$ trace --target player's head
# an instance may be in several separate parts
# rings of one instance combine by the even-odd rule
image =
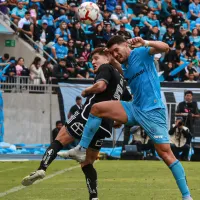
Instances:
[[[92,52],[91,54],[92,58],[92,64],[94,68],[94,73],[96,73],[101,65],[104,64],[109,63],[109,59],[105,52],[105,48],[103,47],[97,47],[99,48],[95,48]]]
[[[117,35],[118,36],[114,36],[108,41],[107,45],[107,49],[108,47],[109,51],[112,55],[119,63],[123,63],[127,60],[131,50],[129,47],[129,46],[125,39],[121,36]]]
[[[186,91],[185,94],[185,101],[188,102],[192,102],[193,96],[193,92],[191,91]]]

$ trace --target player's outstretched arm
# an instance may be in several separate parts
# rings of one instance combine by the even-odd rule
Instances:
[[[135,37],[137,38],[133,38],[126,41],[131,45],[131,46],[135,48],[143,46],[148,47],[150,47],[150,49],[149,53],[152,55],[159,53],[164,53],[168,52],[169,48],[168,44],[165,43],[160,41],[150,41],[144,40],[140,37]]]

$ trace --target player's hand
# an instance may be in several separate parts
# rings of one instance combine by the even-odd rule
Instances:
[[[113,127],[116,129],[121,127],[123,125],[119,122],[116,122],[115,120]]]
[[[87,98],[87,94],[85,90],[83,90],[81,94],[81,96],[85,98],[86,96]]]
[[[145,45],[145,41],[140,37],[137,37],[127,40],[127,43],[131,45],[131,47],[138,48],[136,47],[140,47]]]

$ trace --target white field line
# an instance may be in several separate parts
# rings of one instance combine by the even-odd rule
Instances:
[[[77,165],[69,168],[67,168],[63,170],[58,171],[52,174],[47,176],[43,179],[37,181],[33,184],[37,184],[45,180],[52,178],[56,176],[72,170],[80,167],[80,165]],[[15,192],[17,192],[27,187],[23,186],[17,186],[15,187],[14,187],[2,193],[0,193],[0,197],[3,197]]]

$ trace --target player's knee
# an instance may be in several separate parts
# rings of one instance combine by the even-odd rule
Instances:
[[[98,104],[94,104],[92,107],[90,112],[92,112],[90,113],[98,117],[102,117],[99,115],[101,114],[100,110],[100,106]]]
[[[169,149],[164,149],[166,148],[162,149],[159,149],[161,150],[157,151],[159,156],[164,160],[167,160],[171,155],[171,150]]]

